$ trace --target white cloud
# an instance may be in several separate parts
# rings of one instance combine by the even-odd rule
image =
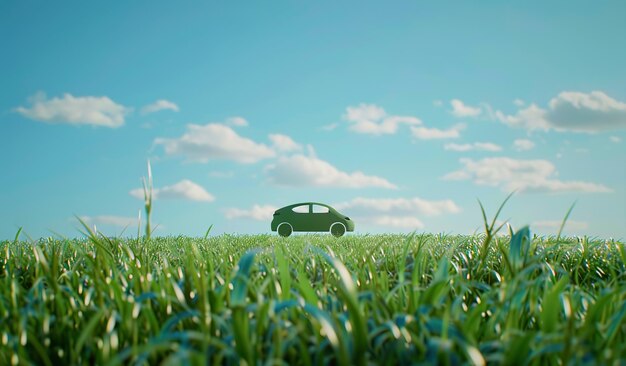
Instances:
[[[215,200],[214,196],[208,192],[201,186],[189,180],[185,179],[173,185],[160,188],[155,188],[152,195],[153,199],[178,199],[205,202],[211,202]],[[144,192],[142,188],[134,189],[129,192],[132,196],[144,200]]]
[[[460,135],[460,131],[465,128],[465,124],[458,124],[447,130],[443,130],[435,128],[417,127],[411,126],[411,131],[413,136],[419,139],[425,140],[434,139],[441,139],[458,138]]]
[[[521,107],[525,105],[525,102],[522,100],[518,98],[513,101],[513,102],[516,106]]]
[[[513,145],[514,149],[518,151],[523,151],[530,150],[534,148],[535,144],[533,141],[526,139],[515,139]]]
[[[482,113],[486,119],[494,121],[498,119],[497,118],[496,113],[491,105],[487,103],[481,103],[481,105],[483,109]]]
[[[316,151],[315,150],[313,146],[314,145],[308,144],[306,146],[307,153],[309,156],[310,157],[317,157]]]
[[[441,100],[434,100],[433,102],[433,106],[438,107],[444,106],[443,105],[443,101]]]
[[[325,125],[320,128],[324,131],[332,131],[338,127],[338,123],[330,123],[332,124]]]
[[[81,216],[80,219],[88,225],[95,225],[124,227],[131,226],[138,226],[138,217],[127,217],[107,215],[103,215],[101,216]]]
[[[160,99],[151,104],[144,106],[141,110],[141,114],[145,115],[146,114],[154,113],[163,110],[171,110],[179,113],[179,106],[174,103],[168,100]]]
[[[75,125],[85,125],[100,126],[112,128],[116,128],[124,125],[124,118],[126,114],[130,113],[131,109],[116,103],[106,96],[98,97],[93,96],[75,97],[67,92],[63,97],[55,97],[51,99],[47,99],[45,93],[40,92],[29,98],[30,108],[22,107],[18,107],[14,110],[28,118],[42,122],[57,123],[63,123]]]
[[[408,198],[398,198],[384,199],[357,197],[349,201],[332,205],[344,214],[354,217],[355,221],[376,226],[387,227],[411,229],[420,229],[424,227],[423,222],[417,217],[428,216],[437,216],[445,214],[453,214],[462,211],[452,200],[430,201],[418,197]]]
[[[409,116],[405,116],[387,115],[384,109],[375,105],[365,104],[361,104],[357,106],[351,106],[346,109],[343,119],[350,123],[349,129],[357,133],[377,135],[386,134],[396,134],[399,124],[404,124],[413,126],[422,124],[421,120],[415,117]]]
[[[201,125],[191,124],[187,125],[187,132],[179,138],[158,138],[153,141],[157,145],[163,145],[167,155],[184,155],[189,161],[205,163],[212,160],[232,160],[241,163],[254,163],[260,160],[270,158],[275,156],[275,152],[269,147],[263,144],[257,143],[250,139],[240,136],[231,128],[222,124],[212,123],[205,125]]]
[[[473,143],[461,144],[451,143],[445,144],[444,147],[445,150],[464,152],[467,151],[489,151],[494,152],[501,151],[502,147],[496,144],[487,142],[477,142]]]
[[[594,91],[589,94],[577,92],[563,92],[549,102],[550,110],[547,117],[550,122],[551,126],[557,129],[587,132],[593,132],[623,128],[626,128],[626,103],[615,100],[604,93],[600,91]]]
[[[248,124],[247,120],[242,117],[236,117],[238,116],[234,117],[231,117],[227,119],[226,120],[226,124],[231,126],[238,127],[243,127],[248,126]]]
[[[270,205],[261,205],[255,204],[252,208],[248,209],[231,208],[227,208],[224,212],[227,219],[233,219],[244,218],[251,219],[259,221],[268,221],[272,219],[273,213],[277,208],[277,207]]]
[[[463,103],[460,99],[452,99],[450,102],[452,109],[450,112],[457,117],[476,117],[482,113],[481,107],[472,107]]]
[[[609,138],[611,142],[615,143],[619,143],[623,140],[620,137],[616,136],[610,136]]]
[[[499,111],[495,112],[497,119],[506,124],[513,127],[522,127],[528,130],[548,130],[584,132],[598,132],[626,128],[626,103],[614,99],[600,91],[594,91],[588,94],[579,92],[562,92],[557,96],[549,101],[547,109],[543,109],[534,104],[520,110],[514,115],[507,115]]]
[[[506,115],[500,111],[495,111],[496,118],[502,122],[512,127],[521,127],[531,131],[536,130],[542,130],[546,131],[550,129],[549,123],[546,119],[546,111],[534,104],[530,104],[532,105],[520,110],[514,115]]]
[[[546,160],[518,160],[506,157],[498,157],[494,158],[486,158],[476,161],[466,158],[459,159],[464,168],[444,175],[443,180],[473,180],[475,184],[499,187],[505,191],[515,191],[562,192],[611,192],[612,190],[601,184],[579,181],[563,181],[556,179],[557,173],[553,164]]]
[[[265,171],[268,175],[270,182],[277,185],[286,186],[307,186],[330,187],[360,188],[367,187],[379,187],[391,189],[397,188],[396,186],[385,179],[380,177],[366,175],[359,171],[348,173],[339,170],[328,162],[321,160],[314,156],[307,156],[298,154],[288,157],[282,156],[274,163],[266,166]]]
[[[460,212],[460,208],[451,200],[430,201],[418,197],[408,198],[371,198],[357,197],[350,201],[338,203],[333,206],[340,210],[348,210],[362,216],[374,213],[387,213],[391,212],[400,213],[409,213],[418,215],[435,216],[447,213],[456,213]]]
[[[300,151],[302,150],[302,146],[286,135],[278,134],[270,134],[269,137],[273,144],[273,148],[278,151],[283,152]]]

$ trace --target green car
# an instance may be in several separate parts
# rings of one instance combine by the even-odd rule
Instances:
[[[336,237],[342,236],[346,231],[353,232],[355,225],[353,221],[348,217],[338,212],[333,208],[325,204],[313,202],[306,202],[289,205],[279,209],[274,212],[271,227],[271,231],[278,231],[279,236],[288,237],[293,231],[304,232],[321,232],[328,231]]]

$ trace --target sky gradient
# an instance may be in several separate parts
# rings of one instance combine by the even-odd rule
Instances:
[[[481,228],[480,200],[491,215],[509,193],[516,192],[501,214],[515,229],[528,224],[537,235],[554,235],[571,204],[576,203],[565,229],[565,234],[626,238],[626,46],[626,1],[486,2],[286,2],[213,2],[196,5],[149,1],[92,3],[0,2],[0,196],[0,239],[12,239],[20,226],[32,238],[58,235],[81,236],[76,215],[108,235],[137,235],[137,217],[143,206],[140,178],[147,175],[146,161],[151,162],[155,191],[153,219],[156,235],[203,235],[211,224],[215,233],[267,233],[273,210],[303,200],[329,203],[356,221],[356,233],[404,232],[471,233]]]

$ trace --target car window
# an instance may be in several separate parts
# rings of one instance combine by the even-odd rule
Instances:
[[[312,205],[313,211],[313,213],[327,213],[329,212],[329,208],[324,206],[318,205]]]
[[[292,211],[298,213],[309,213],[309,205],[301,205],[293,208]]]

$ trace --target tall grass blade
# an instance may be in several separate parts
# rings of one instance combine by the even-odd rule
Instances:
[[[249,279],[251,270],[257,250],[253,250],[245,253],[238,262],[236,273],[232,282],[233,288],[230,299],[230,303],[233,309],[233,327],[236,349],[241,358],[246,361],[249,365],[253,365],[255,358],[250,340],[248,314],[246,310],[246,300],[247,296]]]
[[[342,262],[319,249],[315,248],[318,253],[333,267],[339,276],[340,280],[340,292],[346,302],[354,339],[354,364],[359,365],[366,365],[367,340],[367,333],[365,323],[359,306],[357,289],[350,273]]]
[[[211,230],[212,230],[213,226],[213,224],[211,224],[208,228],[206,232],[205,233],[204,237],[205,241],[207,239],[209,235]]]
[[[514,234],[511,238],[510,244],[509,257],[512,265],[516,272],[520,271],[524,266],[526,259],[528,256],[530,248],[530,234],[529,227],[525,226]]]
[[[563,277],[555,284],[546,290],[541,303],[542,309],[540,317],[542,331],[546,333],[551,333],[555,331],[557,327],[561,305],[559,298],[562,291],[570,280],[566,277]]]
[[[567,212],[561,224],[558,232],[556,241],[557,243],[560,242],[561,235],[567,221],[576,203],[575,201],[570,207]]]
[[[22,231],[23,227],[19,227],[14,239],[14,244],[17,244],[19,240],[20,235]]]
[[[144,203],[146,214],[146,226],[145,230],[146,240],[149,241],[152,233],[151,224],[151,216],[153,200],[153,183],[151,165],[149,159],[147,162],[148,178],[147,183],[145,178],[142,178],[142,183],[144,195]]]
[[[281,242],[275,249],[275,256],[278,267],[281,289],[281,300],[285,301],[290,299],[291,281],[291,277],[288,264],[284,252],[284,247]]]

